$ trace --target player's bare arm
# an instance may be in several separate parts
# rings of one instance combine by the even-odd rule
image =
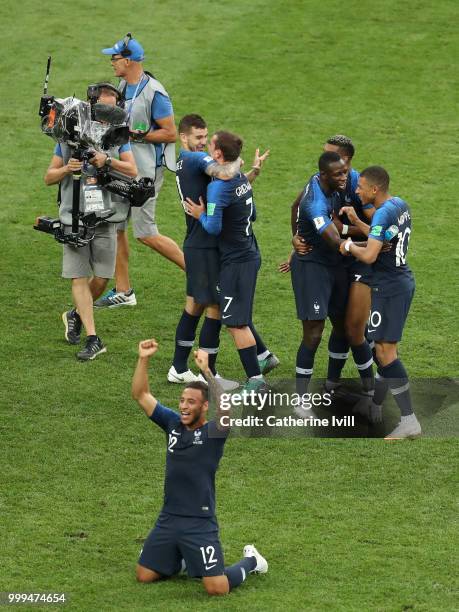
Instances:
[[[221,417],[226,413],[221,410],[221,397],[224,391],[210,369],[208,363],[208,353],[205,351],[200,349],[194,352],[195,363],[202,373],[208,385],[209,391],[209,398],[215,401],[216,409],[216,421],[218,429],[222,430],[227,429],[221,425]]]
[[[263,163],[268,158],[270,151],[269,149],[265,151],[261,156],[258,148],[257,147],[251,169],[246,175],[250,183],[253,184],[259,174],[260,174]]]
[[[224,164],[212,163],[208,165],[205,171],[207,175],[213,178],[217,178],[223,180],[229,180],[233,178],[240,172],[242,159],[238,158],[238,159],[232,162],[225,162]]]
[[[158,351],[158,344],[155,339],[148,339],[140,342],[138,348],[138,359],[136,368],[133,377],[131,391],[132,396],[142,408],[148,417],[151,417],[158,403],[155,397],[151,394],[148,379],[148,374],[149,360]]]
[[[292,242],[295,251],[300,255],[305,254],[311,250],[311,249],[304,240],[304,239],[297,235],[297,231],[298,211],[300,202],[303,194],[303,189],[298,195],[291,207],[291,226],[293,239]],[[282,273],[286,273],[290,271],[290,263],[293,251],[289,256],[287,261],[280,263],[277,270]]]
[[[383,242],[369,239],[366,244],[366,246],[359,246],[350,239],[343,241],[340,245],[340,252],[344,255],[352,255],[364,263],[371,264],[375,262],[383,246]]]
[[[363,235],[368,237],[370,229],[370,226],[362,221],[357,215],[355,209],[351,206],[344,206],[339,210],[339,215],[346,214],[349,220],[354,227],[349,227],[347,234],[351,237],[359,237]]]
[[[322,237],[326,242],[330,248],[338,250],[342,242],[345,242],[345,240],[341,238],[339,233],[336,227],[333,223],[330,223],[321,234]]]
[[[301,190],[291,207],[291,222],[292,236],[296,235],[297,234],[298,222],[298,213],[299,205],[303,195],[303,190]]]

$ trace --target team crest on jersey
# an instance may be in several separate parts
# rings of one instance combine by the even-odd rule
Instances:
[[[314,308],[315,313],[318,314],[320,310],[320,306],[317,301],[315,301],[313,306]]]
[[[324,217],[322,216],[312,219],[314,220],[313,221],[317,230],[319,230],[325,223]]]
[[[203,443],[202,439],[201,438],[202,431],[199,429],[198,429],[194,431],[194,437],[193,444],[198,444],[202,445]]]

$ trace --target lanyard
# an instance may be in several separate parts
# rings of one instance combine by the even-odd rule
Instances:
[[[127,112],[127,121],[129,121],[132,112],[133,106],[139,90],[141,84],[142,84],[144,80],[145,72],[138,83],[133,96]],[[147,80],[148,82],[148,78],[147,76]]]

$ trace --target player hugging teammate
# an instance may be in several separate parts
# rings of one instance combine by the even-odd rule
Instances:
[[[383,168],[375,166],[366,169],[360,174],[349,167],[355,150],[349,138],[338,135],[328,140],[319,161],[319,173],[313,176],[292,206],[292,223],[294,252],[288,262],[280,266],[281,271],[291,270],[298,316],[303,326],[303,339],[297,354],[296,378],[299,391],[305,392],[312,375],[315,353],[320,343],[326,317],[330,318],[333,327],[329,342],[329,361],[326,387],[328,391],[336,388],[350,347],[361,379],[365,400],[356,408],[373,422],[382,422],[382,404],[389,387],[401,412],[401,422],[385,439],[390,440],[419,437],[422,429],[412,410],[407,372],[398,357],[397,349],[414,292],[414,278],[406,262],[411,226],[411,218],[408,206],[403,200],[389,196],[389,176]],[[374,380],[370,345],[374,347],[377,374]],[[353,242],[353,238],[366,242]]]

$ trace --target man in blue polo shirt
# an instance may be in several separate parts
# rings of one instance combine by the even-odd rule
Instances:
[[[125,108],[128,114],[131,133],[131,145],[140,176],[147,176],[154,179],[156,194],[141,207],[131,208],[134,237],[143,244],[156,251],[183,269],[185,268],[183,253],[176,243],[170,238],[159,233],[155,216],[156,202],[164,180],[164,166],[175,172],[175,143],[177,136],[172,105],[169,95],[161,83],[143,68],[144,51],[139,42],[127,34],[125,38],[119,41],[112,47],[101,50],[106,55],[111,55],[111,62],[115,75],[121,79],[119,87],[125,98]],[[128,265],[129,251],[126,222],[117,225],[117,255],[115,276],[116,286],[96,303],[95,307],[108,307],[133,306],[137,303],[135,294],[130,284]]]

